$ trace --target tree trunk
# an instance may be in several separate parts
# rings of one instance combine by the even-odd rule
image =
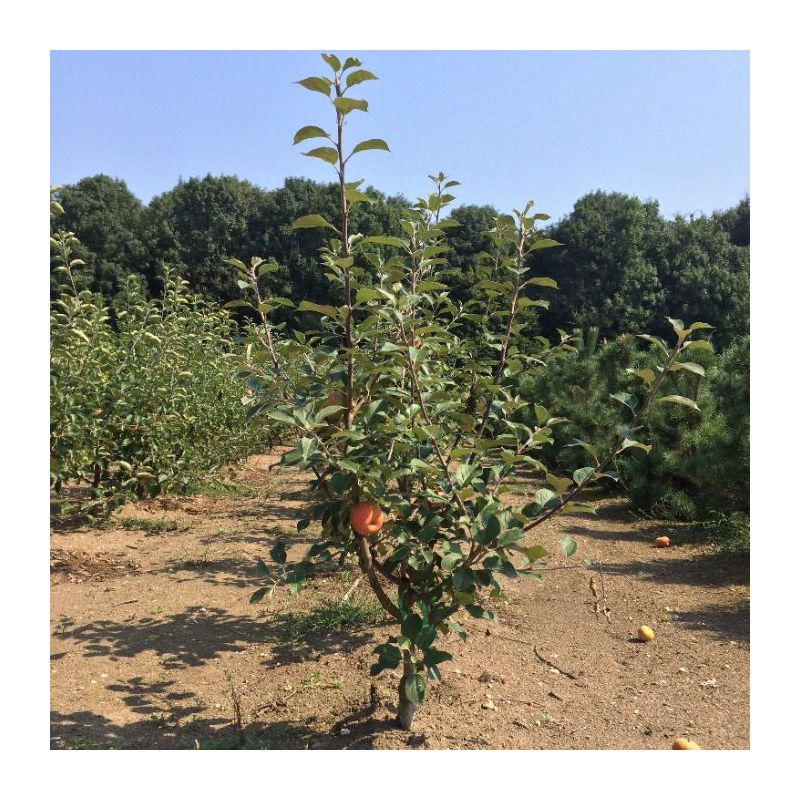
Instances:
[[[403,730],[410,730],[412,725],[414,715],[418,707],[407,698],[405,690],[405,683],[407,679],[415,674],[416,668],[410,659],[410,651],[404,650],[404,658],[403,673],[399,688],[399,694],[398,711],[396,719],[397,725]]]

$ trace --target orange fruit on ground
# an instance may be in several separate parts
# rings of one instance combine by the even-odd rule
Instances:
[[[672,749],[677,750],[701,750],[702,748],[695,742],[691,740],[684,738],[677,738],[673,744]]]
[[[653,640],[655,638],[655,634],[653,630],[649,627],[645,625],[639,627],[637,633],[638,637],[641,641],[646,642]]]
[[[662,548],[669,547],[671,542],[668,536],[662,536],[655,539],[656,547]]]
[[[356,533],[363,536],[370,536],[378,532],[384,524],[385,518],[384,514],[380,507],[376,504],[371,502],[360,502],[353,505],[350,512],[350,522],[351,526]]]

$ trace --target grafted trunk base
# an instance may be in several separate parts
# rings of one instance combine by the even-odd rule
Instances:
[[[396,718],[396,723],[399,728],[406,731],[411,729],[414,716],[418,708],[406,695],[405,688],[405,683],[407,679],[415,674],[416,669],[414,664],[410,660],[408,651],[404,651],[404,658],[403,673],[399,687],[399,693],[398,712]]]

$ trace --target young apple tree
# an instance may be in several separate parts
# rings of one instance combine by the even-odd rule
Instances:
[[[372,674],[402,666],[397,724],[408,730],[431,681],[440,681],[441,664],[451,658],[441,641],[449,635],[466,636],[459,621],[463,612],[475,618],[495,619],[484,598],[502,598],[501,578],[534,577],[547,551],[530,540],[531,531],[557,512],[593,512],[576,498],[592,482],[615,475],[608,467],[627,448],[648,446],[636,440],[643,418],[670,371],[687,367],[675,358],[689,348],[708,345],[690,338],[706,324],[673,322],[677,340],[671,348],[655,337],[644,336],[662,355],[662,367],[630,376],[639,386],[613,396],[626,416],[615,440],[602,447],[579,441],[589,463],[569,476],[554,475],[535,457],[561,420],[537,405],[535,428],[515,420],[523,403],[515,393],[515,376],[529,368],[545,369],[552,356],[570,345],[566,333],[555,343],[536,337],[533,350],[521,348],[525,309],[547,304],[540,294],[558,288],[552,279],[535,274],[536,251],[559,244],[538,234],[537,223],[549,217],[533,211],[533,204],[496,219],[490,235],[494,250],[481,261],[484,277],[474,287],[481,297],[459,304],[448,293],[446,230],[457,223],[443,216],[457,184],[442,174],[432,176],[434,191],[404,212],[401,235],[363,236],[350,228],[351,209],[372,199],[348,173],[352,159],[365,150],[390,150],[384,139],[371,138],[346,146],[344,133],[351,120],[368,109],[368,102],[355,96],[361,84],[377,78],[356,59],[323,54],[331,73],[302,79],[299,85],[326,98],[331,112],[331,129],[308,124],[295,133],[294,143],[315,142],[303,155],[330,163],[339,185],[340,213],[334,220],[313,213],[295,220],[294,229],[323,228],[331,234],[320,255],[327,274],[342,298],[336,306],[301,302],[297,310],[318,313],[317,329],[287,337],[271,323],[271,310],[288,301],[261,296],[258,259],[250,267],[231,261],[252,301],[235,301],[252,309],[260,319],[243,373],[253,391],[248,412],[265,414],[297,431],[297,445],[282,455],[282,463],[312,472],[317,500],[297,530],[319,522],[319,536],[301,561],[288,565],[283,541],[270,551],[286,583],[296,592],[319,563],[354,556],[378,600],[397,625],[395,633],[377,648]],[[518,488],[521,472],[541,476],[540,486],[525,506],[509,505],[502,496]],[[565,537],[561,544],[567,556],[575,551],[575,542]],[[694,405],[686,397],[666,396],[659,400]],[[271,588],[264,586],[250,598],[258,603]],[[259,573],[269,578],[271,571],[259,561]]]

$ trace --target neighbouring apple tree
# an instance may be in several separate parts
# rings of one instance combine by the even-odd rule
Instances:
[[[249,414],[265,414],[297,431],[297,444],[282,455],[282,463],[310,471],[317,500],[297,530],[320,522],[319,536],[301,561],[289,564],[282,540],[270,550],[281,578],[261,560],[257,566],[267,585],[252,594],[252,603],[262,600],[280,579],[296,592],[320,563],[355,556],[379,602],[399,626],[395,634],[377,648],[372,674],[401,667],[397,724],[407,730],[431,680],[440,681],[440,665],[451,658],[441,641],[449,635],[466,636],[459,619],[463,611],[475,618],[495,619],[484,598],[503,598],[501,579],[524,575],[538,580],[537,565],[549,553],[529,539],[531,531],[557,512],[593,512],[592,506],[576,501],[581,490],[602,477],[614,478],[613,460],[629,448],[649,448],[635,439],[643,417],[654,400],[697,406],[689,399],[660,392],[671,371],[696,367],[683,357],[691,348],[710,346],[692,335],[710,325],[672,321],[677,341],[670,347],[658,337],[643,336],[661,356],[661,366],[630,375],[631,389],[614,395],[623,416],[615,440],[603,447],[575,440],[586,453],[587,465],[568,476],[552,475],[535,456],[563,419],[553,418],[544,407],[536,405],[534,428],[516,421],[523,402],[513,391],[514,377],[526,369],[545,369],[552,358],[571,345],[565,333],[557,343],[534,337],[535,348],[520,348],[526,309],[548,304],[539,294],[558,288],[553,280],[535,274],[535,253],[559,244],[537,233],[537,223],[549,218],[526,207],[496,218],[490,237],[495,251],[481,256],[480,300],[455,303],[441,279],[448,267],[445,231],[456,223],[443,215],[457,183],[440,174],[432,176],[434,191],[407,210],[402,221],[403,236],[363,236],[349,227],[351,208],[372,200],[360,181],[347,179],[351,159],[365,150],[390,150],[384,139],[371,138],[346,148],[343,132],[355,114],[367,111],[367,101],[351,95],[360,84],[377,78],[356,59],[323,54],[331,76],[307,77],[299,85],[326,97],[331,107],[331,129],[308,124],[296,133],[293,142],[322,141],[303,154],[331,164],[340,187],[341,211],[336,220],[311,213],[293,222],[297,231],[318,226],[331,232],[320,257],[342,300],[336,306],[301,302],[297,311],[318,313],[318,329],[286,335],[270,322],[271,311],[289,301],[262,295],[258,277],[276,266],[256,259],[249,265],[230,259],[248,299],[233,303],[251,309],[251,342],[242,375],[251,391]],[[521,479],[541,478],[540,486],[524,506],[507,504],[504,494],[522,493]],[[565,537],[560,544],[568,557],[575,551],[575,541]]]

